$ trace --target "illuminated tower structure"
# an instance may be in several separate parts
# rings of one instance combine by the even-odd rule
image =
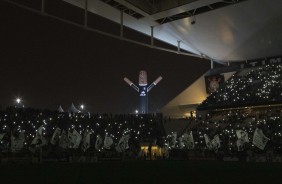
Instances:
[[[155,86],[162,80],[162,77],[160,76],[151,84],[148,87],[147,78],[147,72],[143,70],[139,72],[139,87],[137,86],[127,78],[125,76],[124,81],[127,83],[134,89],[139,93],[140,103],[139,111],[141,114],[145,114],[148,113],[148,94],[152,89]]]

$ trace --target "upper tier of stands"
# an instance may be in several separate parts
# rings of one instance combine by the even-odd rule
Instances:
[[[214,109],[221,108],[225,108],[242,107],[256,105],[267,105],[281,103],[282,101],[282,74],[281,76],[282,68],[282,64],[272,64],[248,69],[244,69],[235,74],[228,80],[220,86],[218,90],[213,93],[204,101],[199,105],[198,110]]]

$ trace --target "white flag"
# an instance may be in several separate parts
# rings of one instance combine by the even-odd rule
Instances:
[[[242,139],[238,139],[236,142],[237,147],[238,151],[243,151],[243,147],[244,143]]]
[[[38,143],[38,139],[40,139],[40,135],[41,136],[43,131],[43,127],[41,125],[36,131],[36,135],[32,142],[31,141],[31,145],[36,145]]]
[[[191,130],[189,135],[186,131],[186,133],[184,133],[183,137],[183,141],[185,145],[188,149],[194,149],[194,145],[195,147],[194,143],[193,134]]]
[[[238,139],[241,139],[241,142],[246,143],[250,142],[249,141],[248,137],[248,133],[246,131],[240,130],[236,130],[236,134]]]
[[[74,129],[72,133],[69,131],[68,132],[69,144],[69,148],[72,148],[77,149],[79,146],[82,138],[80,134]]]
[[[19,138],[14,137],[11,133],[11,151],[14,152],[19,151],[23,148],[25,139],[24,132],[20,132],[19,136],[17,137]]]
[[[58,142],[60,138],[61,130],[60,128],[56,128],[56,129],[53,134],[51,140],[51,144],[54,145]]]
[[[204,136],[207,148],[210,150],[212,150],[213,147],[211,142],[210,139],[207,134],[204,134]]]
[[[100,150],[101,147],[103,143],[103,140],[101,136],[99,135],[98,134],[96,140],[95,144],[95,148],[96,150]]]
[[[82,146],[82,150],[85,152],[90,146],[90,134],[92,133],[88,132],[84,132],[83,141]]]
[[[32,142],[31,141],[31,145],[33,145],[37,148],[39,148],[47,144],[47,140],[43,137],[43,128],[41,125],[37,130],[36,135]]]
[[[110,149],[113,143],[113,140],[110,136],[106,134],[105,137],[104,142],[104,146],[102,146],[106,149]]]
[[[217,136],[216,134],[211,142],[213,148],[216,152],[218,149],[218,147],[219,149],[221,145],[220,142],[219,136],[217,133]]]
[[[59,146],[64,149],[68,147],[69,143],[69,140],[67,135],[65,131],[66,130],[63,130],[59,141]]]
[[[2,140],[5,135],[5,133],[1,133],[3,134],[0,134],[0,142]]]
[[[171,136],[172,138],[170,143],[170,147],[174,148],[177,142],[177,132],[173,132]]]
[[[122,136],[118,143],[116,147],[116,149],[118,152],[122,152],[129,148],[128,142],[130,138],[130,135],[125,135],[123,136]]]
[[[183,142],[183,137],[179,137],[178,140],[178,148],[182,149],[183,148],[185,147],[184,140]]]
[[[253,140],[253,144],[259,148],[259,149],[264,150],[265,147],[267,143],[270,139],[266,137],[263,133],[261,129],[257,128],[256,129],[254,133]]]

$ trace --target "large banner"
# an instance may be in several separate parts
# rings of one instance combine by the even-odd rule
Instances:
[[[253,144],[257,147],[262,150],[264,150],[265,147],[267,143],[270,139],[268,138],[264,135],[262,130],[258,128],[257,127],[254,133],[253,140]]]
[[[224,76],[219,74],[217,75],[205,76],[206,90],[207,93],[210,94],[214,92],[219,88],[220,84],[224,82]]]

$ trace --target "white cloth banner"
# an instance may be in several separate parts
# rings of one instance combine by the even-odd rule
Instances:
[[[72,148],[77,149],[79,147],[82,137],[78,132],[74,129],[72,133],[69,131],[68,132],[69,144],[69,148]]]
[[[176,146],[177,140],[177,132],[173,132],[171,136],[171,138],[170,147],[174,148]]]
[[[125,135],[123,136],[122,136],[118,143],[116,147],[116,149],[118,152],[122,152],[129,148],[128,142],[130,138],[130,135]]]
[[[37,129],[36,134],[36,136],[35,137],[31,143],[31,145],[33,145],[37,148],[39,148],[47,144],[47,140],[43,137],[43,127],[41,126]]]
[[[240,130],[236,130],[236,134],[238,139],[242,139],[240,140],[244,143],[248,143],[249,142],[248,133],[246,131]]]
[[[0,142],[2,140],[5,135],[5,133],[1,133],[3,134],[0,134]]]
[[[88,149],[90,148],[90,137],[91,133],[89,132],[85,132],[83,138],[82,149],[84,152]]]
[[[193,134],[191,130],[189,135],[186,131],[186,133],[184,133],[183,137],[183,141],[185,145],[188,149],[194,149],[194,145],[195,147],[194,143]]]
[[[96,150],[100,150],[101,147],[103,143],[103,140],[100,135],[97,135],[96,141],[95,144],[95,148]]]
[[[267,143],[270,139],[266,137],[263,133],[261,129],[257,128],[256,129],[254,133],[253,140],[253,144],[257,147],[262,150],[264,150],[265,147]]]
[[[110,149],[113,143],[113,139],[108,135],[105,135],[104,144],[103,148],[104,147],[106,149]]]
[[[58,142],[60,138],[61,130],[60,128],[56,128],[56,129],[53,134],[51,140],[51,144],[54,145]]]
[[[213,147],[209,137],[207,134],[204,134],[204,135],[206,146],[209,150],[212,150]]]
[[[36,131],[36,135],[32,142],[31,141],[31,145],[35,145],[39,142],[38,141],[42,135],[43,129],[43,128],[41,125]]]
[[[183,141],[183,137],[179,137],[178,140],[178,148],[182,149],[183,147],[184,149],[185,145]]]
[[[212,146],[214,150],[219,150],[217,149],[221,147],[219,136],[220,135],[216,134],[211,142]]]
[[[19,136],[17,137],[19,138],[13,137],[15,136],[11,135],[11,150],[12,152],[16,152],[21,150],[23,148],[25,139],[24,132],[20,132]]]
[[[59,146],[64,149],[66,149],[67,148],[69,144],[69,140],[67,135],[65,131],[66,130],[63,130],[59,141]]]
[[[243,149],[244,141],[242,139],[238,139],[236,142],[237,147],[238,151],[243,151]]]

